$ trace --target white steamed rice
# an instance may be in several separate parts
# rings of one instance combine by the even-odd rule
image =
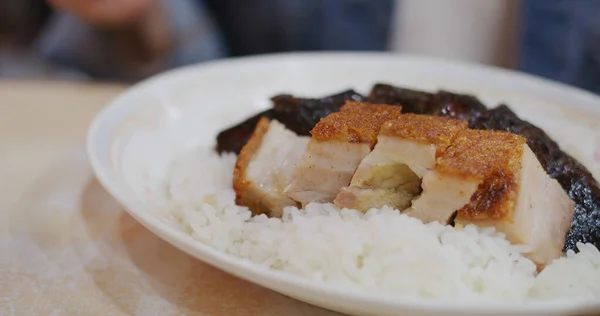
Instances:
[[[163,214],[166,221],[190,234],[193,238],[218,250],[263,265],[318,281],[361,291],[385,295],[399,295],[452,300],[493,300],[514,301],[528,299],[552,299],[566,297],[600,299],[600,252],[591,244],[579,244],[579,254],[570,252],[537,275],[534,264],[521,255],[528,250],[523,246],[511,245],[504,236],[489,229],[468,226],[461,230],[436,223],[425,224],[389,208],[369,211],[365,214],[351,210],[340,210],[331,204],[311,203],[303,210],[291,207],[285,209],[283,219],[268,218],[263,215],[253,217],[247,208],[235,205],[231,180],[235,156],[231,155],[220,157],[206,149],[184,155],[174,161],[165,183],[165,194],[161,201],[168,212]]]

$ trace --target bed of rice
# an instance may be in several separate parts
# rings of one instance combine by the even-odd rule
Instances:
[[[461,230],[436,223],[424,224],[388,207],[363,213],[351,210],[340,210],[331,204],[311,203],[303,211],[292,207],[285,209],[283,219],[252,216],[246,207],[235,206],[231,180],[235,156],[231,155],[220,157],[207,148],[185,154],[175,160],[165,181],[163,202],[167,212],[163,213],[165,221],[183,230],[200,242],[237,257],[300,276],[350,289],[385,295],[399,295],[441,299],[516,301],[530,299],[582,298],[600,300],[600,253],[592,244],[578,244],[580,253],[569,252],[537,275],[534,264],[522,255],[526,247],[510,244],[502,235],[492,230],[469,226]]]

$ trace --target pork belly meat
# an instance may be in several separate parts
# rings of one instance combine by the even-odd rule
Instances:
[[[573,213],[574,203],[556,180],[550,178],[522,137],[507,132],[472,130],[465,130],[460,132],[449,148],[438,158],[435,169],[425,174],[422,185],[423,194],[413,202],[412,207],[405,212],[426,222],[434,221],[447,222],[458,209],[454,223],[459,226],[469,224],[493,227],[505,234],[512,243],[527,245],[532,249],[528,257],[542,268],[561,255]]]
[[[294,168],[302,156],[309,140],[307,136],[299,136],[288,130],[278,121],[263,118],[259,120],[253,134],[241,151],[236,162],[234,171],[233,186],[236,193],[236,204],[249,207],[253,214],[260,214],[264,213],[270,216],[280,217],[285,206],[297,206],[296,202],[289,198],[283,193],[284,189],[290,182]]]
[[[576,203],[575,211],[567,237],[564,250],[571,250],[578,251],[576,246],[577,242],[589,242],[600,248],[600,186],[589,170],[566,152],[562,151],[556,143],[543,130],[520,118],[505,104],[489,110],[473,96],[463,95],[446,92],[431,93],[422,91],[416,91],[381,83],[374,85],[369,96],[369,102],[392,104],[402,104],[403,112],[420,113],[461,118],[467,120],[470,128],[488,130],[504,130],[526,137],[528,145],[549,175],[560,183],[562,187]]]
[[[401,107],[354,102],[348,102],[338,112],[330,114],[321,120],[311,132],[312,137],[308,144],[307,149],[295,170],[291,183],[285,190],[287,196],[305,205],[311,202],[332,202],[342,187],[348,186],[356,169],[365,156],[371,151],[377,141],[377,136],[381,127],[384,122],[398,118],[401,114]]]
[[[420,193],[421,179],[426,172],[434,168],[436,164],[436,159],[451,143],[457,133],[467,128],[466,122],[460,120],[431,116],[411,114],[405,114],[394,120],[384,123],[379,134],[377,144],[372,152],[363,159],[356,171],[349,186],[341,189],[334,202],[337,206],[356,209],[366,212],[371,208],[380,208],[386,205],[402,210],[410,206],[412,200]]]
[[[530,148],[535,154],[550,177],[557,179],[563,188],[576,203],[574,214],[564,250],[577,250],[576,246],[577,242],[589,242],[600,248],[600,186],[589,171],[575,159],[563,151],[559,147],[543,130],[521,119],[504,104],[489,110],[478,99],[472,96],[441,91],[435,92],[419,91],[381,83],[374,85],[367,98],[351,90],[322,98],[310,99],[286,95],[272,97],[273,107],[219,133],[216,150],[220,153],[225,152],[238,152],[246,144],[261,117],[277,120],[299,135],[309,135],[311,130],[320,119],[338,110],[348,100],[381,104],[402,105],[404,113],[415,113],[457,118],[467,121],[470,128],[488,130],[505,130],[525,137]]]

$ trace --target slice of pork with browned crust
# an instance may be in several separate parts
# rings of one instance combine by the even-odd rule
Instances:
[[[550,178],[526,143],[524,138],[508,132],[472,130],[464,130],[459,133],[449,148],[438,158],[435,169],[426,173],[423,179],[422,194],[405,213],[427,222],[436,221],[446,223],[457,210],[455,222],[458,226],[469,224],[493,227],[505,234],[512,243],[530,246],[529,258],[541,268],[561,256],[566,234],[569,229],[574,207],[573,203],[557,181]]]
[[[557,180],[551,178],[543,168],[541,164],[527,144],[522,144],[518,168],[515,160],[514,172],[509,174],[503,173],[487,177],[480,185],[468,204],[462,207],[456,215],[455,224],[460,225],[474,224],[481,227],[494,227],[499,231],[505,233],[508,240],[516,244],[523,244],[531,247],[531,252],[527,255],[541,269],[561,256],[567,234],[574,211],[575,204],[561,187]]]
[[[401,210],[409,207],[413,198],[420,193],[421,179],[425,172],[435,167],[436,159],[451,143],[453,139],[458,132],[467,128],[466,122],[460,120],[431,116],[411,114],[405,114],[395,120],[384,123],[378,137],[378,142],[373,151],[363,159],[356,171],[349,186],[341,189],[334,202],[339,207],[352,208],[365,212],[372,208],[380,208],[386,205]]]
[[[311,132],[312,137],[302,158],[295,170],[291,184],[285,190],[287,196],[305,205],[311,202],[332,202],[341,188],[349,185],[355,171],[359,164],[375,145],[380,128],[384,122],[398,118],[401,114],[401,108],[397,106],[382,105],[354,102],[348,102],[337,113],[333,113],[322,119]]]
[[[299,136],[288,130],[278,121],[262,118],[258,123],[253,135],[241,151],[235,166],[233,184],[236,195],[236,204],[244,206],[248,206],[254,215],[264,213],[269,216],[280,217],[285,206],[298,206],[296,202],[288,197],[283,193],[284,189],[290,182],[295,167],[305,150],[309,137]]]

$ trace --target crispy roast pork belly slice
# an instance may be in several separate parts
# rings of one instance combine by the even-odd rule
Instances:
[[[425,222],[437,221],[446,223],[455,212],[467,204],[483,182],[494,177],[500,181],[507,181],[513,178],[519,171],[523,148],[525,141],[522,137],[506,132],[482,131],[466,129],[457,134],[453,142],[437,159],[436,167],[431,171],[424,173],[422,184],[422,194],[412,202],[412,207],[405,213],[420,219]],[[504,194],[512,194],[512,187],[506,189]]]
[[[236,195],[236,201],[238,205],[248,206],[255,215],[264,213],[270,216],[280,217],[285,206],[297,206],[296,202],[289,198],[283,193],[284,189],[290,182],[295,166],[300,160],[309,140],[307,136],[299,136],[288,130],[278,121],[261,118],[253,134],[247,143],[242,149],[235,164],[233,184]]]
[[[337,206],[356,209],[365,212],[372,208],[380,208],[386,205],[401,210],[408,208],[413,198],[420,193],[421,179],[426,171],[433,169],[436,163],[436,158],[449,146],[458,132],[467,128],[467,123],[460,120],[431,116],[411,114],[405,114],[395,120],[384,123],[379,134],[377,144],[372,152],[362,160],[355,173],[349,186],[341,189],[334,202]]]
[[[341,188],[349,185],[356,168],[362,160],[372,149],[377,141],[377,136],[381,127],[384,122],[398,118],[401,114],[401,107],[354,102],[348,102],[338,112],[330,114],[321,120],[311,132],[312,137],[300,162],[294,171],[292,181],[285,191],[287,196],[305,205],[311,202],[332,202]]]
[[[469,224],[485,227],[495,227],[497,231],[503,232],[512,243],[531,246],[531,251],[527,256],[541,269],[561,256],[574,211],[575,204],[561,187],[557,180],[553,179],[546,173],[541,164],[527,144],[522,144],[522,156],[520,162],[521,168],[509,181],[505,180],[498,181],[497,177],[490,177],[483,182],[477,191],[471,198],[470,202],[458,211],[455,221],[456,225],[463,226]]]
[[[525,139],[512,133],[496,131],[464,130],[459,133],[451,145],[437,160],[436,168],[424,175],[422,186],[422,195],[413,202],[412,207],[405,213],[427,222],[436,221],[447,222],[456,211],[455,224],[462,226],[470,223],[480,226],[494,227],[499,231],[505,234],[512,243],[527,245],[532,249],[528,257],[540,267],[547,265],[554,259],[560,257],[573,214],[574,204],[557,181],[548,176],[527,144]]]

